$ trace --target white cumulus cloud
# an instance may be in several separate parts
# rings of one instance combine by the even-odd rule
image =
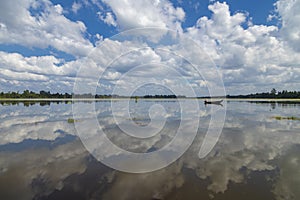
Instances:
[[[108,5],[116,16],[116,19],[119,25],[123,29],[137,28],[146,27],[157,27],[177,29],[181,29],[181,22],[184,21],[185,13],[182,8],[178,7],[174,7],[169,1],[164,0],[160,1],[156,0],[130,1],[108,0],[103,0],[104,3]]]
[[[75,22],[68,19],[63,15],[63,9],[60,4],[54,5],[48,0],[41,1],[29,0],[21,0],[16,3],[13,1],[0,0],[0,43],[5,44],[16,44],[28,47],[33,47],[46,48],[51,46],[61,51],[66,52],[75,56],[82,56],[87,54],[92,45],[84,36],[87,27],[80,21]],[[34,10],[38,11],[38,14],[34,14],[29,10]]]

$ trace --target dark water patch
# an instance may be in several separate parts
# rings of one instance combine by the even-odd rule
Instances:
[[[113,176],[113,170],[102,164],[96,160],[92,156],[88,156],[86,159],[87,167],[83,174],[74,174],[66,178],[63,182],[63,188],[58,190],[58,189],[54,190],[51,194],[44,196],[37,196],[33,199],[42,200],[58,200],[62,199],[63,200],[67,199],[78,200],[101,199],[106,190],[109,188],[112,181],[110,176]]]

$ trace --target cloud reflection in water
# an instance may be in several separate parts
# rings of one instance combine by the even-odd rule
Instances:
[[[71,115],[71,107],[67,105],[53,105],[49,107],[41,107],[37,106],[32,109],[25,109],[17,106],[1,107],[0,150],[0,199],[17,199],[21,196],[25,199],[39,198],[50,199],[61,192],[67,195],[73,192],[88,195],[87,199],[99,198],[106,199],[172,199],[176,196],[186,195],[190,192],[194,193],[194,198],[209,198],[222,199],[222,194],[232,199],[239,198],[239,187],[244,187],[253,192],[258,191],[258,187],[266,187],[264,193],[253,194],[249,193],[249,198],[259,195],[269,195],[268,197],[276,199],[299,199],[300,175],[300,125],[298,121],[273,119],[272,116],[280,115],[285,116],[299,114],[300,105],[284,106],[278,105],[273,110],[270,104],[252,104],[245,102],[229,102],[226,121],[220,140],[211,153],[203,159],[199,159],[197,155],[209,121],[209,108],[201,107],[201,122],[197,137],[193,144],[181,158],[166,168],[151,173],[139,174],[127,174],[108,169],[91,158],[80,142],[75,136],[72,140],[53,145],[54,141],[61,140],[68,135],[76,136],[73,124],[68,124],[66,120]],[[107,136],[118,145],[132,151],[144,152],[161,147],[169,142],[172,137],[172,128],[176,127],[173,120],[159,136],[146,140],[134,141],[129,137],[123,135],[119,138],[120,132],[114,125],[108,114],[100,122],[105,125]],[[37,143],[42,140],[47,141],[47,145],[35,147],[34,142],[25,148],[12,150],[7,147],[12,144],[20,145],[29,139]],[[94,189],[86,188],[78,183],[70,181],[89,177],[89,172],[95,175],[88,180]],[[110,113],[103,107],[99,112]],[[195,185],[187,189],[187,185]],[[88,121],[88,117],[82,120]],[[255,174],[259,174],[259,180]],[[79,184],[77,188],[75,184]]]

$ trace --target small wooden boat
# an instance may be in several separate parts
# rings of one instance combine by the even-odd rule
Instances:
[[[204,100],[204,104],[215,104],[219,105],[224,101],[222,100],[214,101],[210,101]]]

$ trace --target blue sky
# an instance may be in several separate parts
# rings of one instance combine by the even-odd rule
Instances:
[[[0,0],[0,91],[21,91],[28,89],[36,91],[43,90],[49,90],[53,92],[72,92],[76,76],[82,66],[98,66],[99,70],[104,70],[103,62],[107,57],[120,53],[121,49],[133,47],[123,41],[117,49],[109,48],[101,57],[91,58],[91,51],[97,51],[102,52],[101,46],[104,40],[112,45],[116,44],[115,35],[134,28],[142,28],[153,27],[173,30],[183,36],[190,38],[203,48],[218,69],[224,83],[227,93],[233,94],[269,91],[274,87],[280,90],[299,90],[300,64],[300,0],[248,0],[240,1],[232,0],[222,1],[202,0],[198,1],[168,0],[113,1],[103,0],[23,0],[19,2]],[[117,84],[120,77],[130,71],[128,58],[122,58],[117,66],[104,73],[110,76],[97,86],[100,93],[110,93]],[[175,62],[174,67],[186,75],[193,88],[198,88],[196,93],[201,95],[207,92],[205,88],[212,79],[208,80],[191,75],[192,70]],[[152,52],[138,52],[141,57],[135,57],[134,63],[144,63],[146,56],[149,62],[171,63],[172,59],[168,60],[161,55],[154,48]],[[139,73],[141,79],[156,76],[168,83],[174,81],[176,77],[169,77],[159,76],[165,73],[161,66]],[[184,93],[184,86],[180,92]],[[171,51],[170,47],[164,46]]]

